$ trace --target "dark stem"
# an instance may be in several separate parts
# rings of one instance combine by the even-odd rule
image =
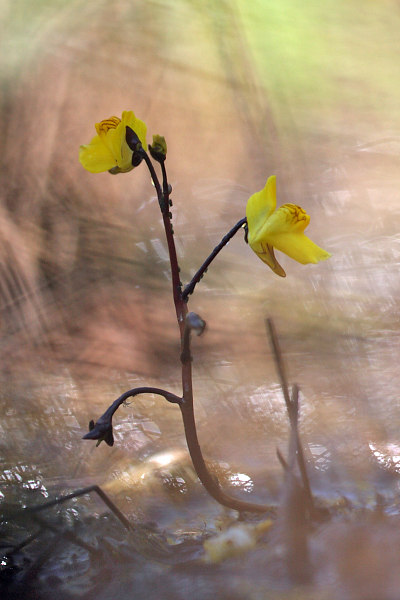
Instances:
[[[191,353],[190,344],[191,330],[186,324],[182,338],[181,349],[181,353],[180,358],[182,365],[192,361],[192,357]]]
[[[160,388],[146,386],[132,389],[125,392],[112,404],[109,410],[114,406],[116,407],[112,410],[112,415],[117,409],[117,408],[129,398],[134,397],[140,394],[153,394],[161,396],[165,398],[168,402],[173,403],[181,404],[183,399],[172,393]]]
[[[143,150],[143,155],[156,187],[157,195],[162,214],[168,249],[171,268],[171,272],[174,303],[182,340],[185,324],[184,320],[188,311],[186,304],[182,297],[182,286],[179,274],[180,270],[178,262],[173,232],[169,210],[169,191],[165,167],[164,163],[161,163],[163,178],[163,190],[162,190],[152,164],[148,155]]]
[[[201,279],[206,271],[208,267],[218,254],[227,244],[242,226],[247,222],[247,218],[242,218],[224,237],[201,266],[192,279],[189,283],[184,289],[182,293],[182,298],[185,299],[191,294],[192,294],[197,284]]]
[[[128,398],[147,393],[163,396],[168,402],[180,404],[184,401],[179,397],[163,389],[152,387],[140,387],[129,390],[116,399],[97,421],[90,430],[82,439],[99,439],[107,429],[112,427],[112,418],[114,414],[123,403],[125,403]]]
[[[270,506],[259,505],[231,498],[221,490],[218,481],[208,470],[204,460],[198,440],[194,414],[192,378],[192,364],[190,348],[190,333],[187,328],[185,320],[188,313],[187,303],[186,299],[191,287],[191,292],[205,270],[219,252],[229,241],[246,221],[245,218],[238,222],[235,226],[223,239],[206,261],[188,286],[182,293],[174,236],[169,213],[169,191],[166,172],[164,163],[161,163],[163,175],[163,187],[167,200],[163,197],[161,202],[162,212],[170,259],[174,302],[181,338],[182,385],[183,391],[183,402],[179,403],[182,415],[188,449],[196,472],[200,480],[210,495],[222,505],[240,511],[246,511],[260,513],[264,513],[271,510]],[[158,193],[162,191],[157,187]]]
[[[269,505],[256,504],[236,499],[223,492],[216,477],[210,473],[205,463],[198,440],[194,414],[192,380],[192,369],[190,347],[190,332],[187,336],[188,328],[185,328],[185,345],[183,354],[186,358],[182,362],[182,374],[183,398],[159,388],[145,387],[132,389],[121,395],[105,412],[99,419],[93,429],[85,435],[83,439],[98,439],[107,427],[111,427],[112,417],[118,408],[130,397],[143,393],[153,393],[164,397],[167,401],[178,404],[180,406],[189,453],[197,475],[207,491],[215,500],[224,506],[242,512],[250,512],[262,514],[275,511],[273,506]],[[38,511],[78,495],[82,495],[92,490],[99,492],[96,485],[65,496],[60,500],[50,501],[32,509]],[[107,497],[102,493],[101,498],[107,503]],[[123,522],[124,517],[121,515],[117,517]]]
[[[113,446],[114,442],[112,420],[114,414],[121,404],[123,404],[129,397],[133,397],[139,394],[146,393],[151,393],[163,396],[168,402],[180,404],[184,401],[179,397],[163,389],[151,387],[140,387],[128,391],[123,394],[116,400],[112,404],[97,421],[96,425],[92,420],[89,424],[89,432],[83,436],[83,439],[89,439],[98,441],[97,445],[104,441],[110,446]]]
[[[159,202],[161,201],[162,197],[162,192],[160,184],[156,173],[152,163],[148,155],[144,149],[142,149],[141,154],[143,157],[150,172],[152,180],[154,184]]]
[[[201,482],[209,494],[218,502],[225,507],[242,512],[249,512],[261,514],[271,512],[275,509],[269,505],[257,504],[236,499],[223,492],[216,476],[210,473],[205,463],[199,443],[197,433],[194,414],[193,401],[192,378],[191,373],[192,365],[190,360],[182,364],[182,374],[184,402],[180,406],[184,425],[185,435],[189,451],[195,471]]]
[[[31,507],[28,509],[30,513],[35,513],[52,507],[56,505],[61,504],[71,499],[95,492],[114,514],[127,530],[132,530],[134,527],[125,517],[103,491],[98,485],[93,485],[73,492],[64,496],[59,497],[53,500]]]
[[[191,338],[190,327],[186,324],[182,340],[182,350],[181,354],[182,372],[183,397],[184,401],[180,404],[180,408],[183,420],[186,440],[194,468],[201,482],[209,494],[218,502],[224,506],[242,512],[250,512],[262,514],[275,510],[269,505],[265,505],[257,504],[236,499],[223,492],[216,476],[210,473],[204,460],[198,438],[195,420],[192,381],[192,369]]]

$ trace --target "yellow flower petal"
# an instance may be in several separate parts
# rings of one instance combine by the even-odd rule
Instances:
[[[100,138],[99,136],[95,136],[88,145],[84,145],[80,146],[79,155],[79,160],[85,169],[93,173],[99,173],[105,171],[107,171],[116,165],[116,161],[113,154]]]
[[[310,218],[302,208],[296,205],[290,204],[285,204],[278,208],[269,218],[264,220],[257,230],[253,231],[251,237],[249,236],[249,242],[254,243],[260,241],[269,240],[271,235],[278,233],[293,232],[302,232],[306,228],[310,221]]]
[[[268,265],[276,274],[282,277],[286,277],[286,273],[277,260],[274,253],[274,248],[269,243],[260,243],[250,244],[253,251],[258,255],[260,259]]]
[[[285,204],[278,208],[278,210],[268,219],[264,223],[257,233],[249,240],[250,245],[266,241],[276,249],[286,254],[291,258],[303,264],[313,263],[317,263],[332,256],[312,242],[303,232],[309,223],[310,218],[302,208],[296,205],[290,204]]]
[[[132,170],[132,151],[127,144],[125,139],[126,133],[126,128],[122,121],[115,129],[111,129],[107,132],[106,141],[107,145],[110,149],[115,157],[116,165],[123,173]]]
[[[273,213],[276,207],[276,176],[270,176],[264,188],[250,197],[247,203],[246,210],[246,214],[249,232],[249,236],[253,236],[262,227],[265,222]]]
[[[302,264],[314,263],[315,264],[331,257],[331,254],[319,247],[307,237],[304,233],[298,232],[291,233],[276,234],[269,239],[274,248],[284,253],[291,258]]]

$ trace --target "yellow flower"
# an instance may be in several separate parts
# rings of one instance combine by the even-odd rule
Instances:
[[[302,208],[293,204],[284,204],[276,210],[276,176],[270,176],[263,190],[254,194],[249,198],[246,209],[246,213],[248,229],[248,241],[252,249],[274,272],[282,277],[286,276],[285,272],[276,259],[274,253],[274,248],[284,253],[301,264],[317,263],[328,258],[332,255],[320,248],[305,235],[304,231],[311,219]]]
[[[132,151],[129,147],[126,141],[126,126],[129,126],[136,134],[140,140],[144,149],[147,150],[146,137],[147,127],[141,120],[137,119],[132,111],[123,111],[121,119],[114,116],[100,122],[95,125],[97,134],[88,145],[80,146],[79,159],[84,168],[93,173],[97,173],[110,170],[113,174],[127,172],[133,169],[132,162]]]

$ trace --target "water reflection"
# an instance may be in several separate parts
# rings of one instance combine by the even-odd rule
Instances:
[[[105,485],[130,466],[134,469],[159,452],[175,452],[185,473],[163,474],[180,492],[172,500],[190,492],[190,474],[179,410],[157,399],[139,398],[117,416],[114,448],[94,447],[81,439],[91,418],[96,418],[123,390],[139,385],[162,385],[179,394],[179,345],[171,298],[167,252],[154,193],[144,169],[119,177],[86,174],[77,162],[77,149],[100,119],[132,107],[152,132],[162,132],[168,139],[173,220],[184,281],[188,281],[204,258],[243,214],[246,200],[275,171],[277,175],[280,201],[299,203],[311,214],[310,237],[334,255],[326,264],[302,267],[282,257],[288,279],[280,281],[258,263],[238,233],[208,272],[189,304],[208,322],[207,336],[194,342],[196,410],[201,441],[207,456],[218,464],[233,492],[261,500],[275,494],[282,475],[275,447],[286,448],[288,423],[264,328],[266,315],[275,319],[291,380],[301,387],[301,428],[313,480],[323,489],[340,491],[383,482],[382,469],[393,475],[385,480],[386,492],[392,490],[397,469],[392,447],[397,444],[400,419],[397,379],[399,340],[399,114],[397,99],[399,10],[394,3],[368,3],[360,14],[358,2],[341,2],[323,12],[317,2],[306,2],[300,21],[288,17],[299,12],[295,2],[212,3],[204,12],[198,2],[89,2],[81,14],[66,5],[38,36],[26,36],[33,24],[21,22],[19,31],[9,6],[9,29],[1,44],[14,48],[11,59],[2,58],[6,98],[1,110],[7,128],[3,144],[0,278],[3,337],[2,341],[1,494],[20,487],[48,494],[48,490],[94,480]],[[125,494],[129,511],[137,511],[128,477]],[[321,22],[329,22],[328,41],[321,39]],[[204,512],[213,505],[202,497]],[[321,42],[316,53],[314,33]]]
[[[241,489],[249,493],[253,492],[252,491],[254,486],[252,481],[250,477],[243,473],[236,473],[228,478],[229,483],[233,486]]]
[[[314,459],[314,466],[316,470],[326,471],[329,467],[331,460],[331,454],[326,447],[319,445],[313,444],[309,444],[309,449]]]

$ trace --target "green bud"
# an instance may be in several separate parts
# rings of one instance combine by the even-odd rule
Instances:
[[[166,141],[164,137],[159,135],[153,135],[153,144],[149,146],[149,151],[153,159],[159,162],[164,162],[166,158],[167,152],[167,146]]]

